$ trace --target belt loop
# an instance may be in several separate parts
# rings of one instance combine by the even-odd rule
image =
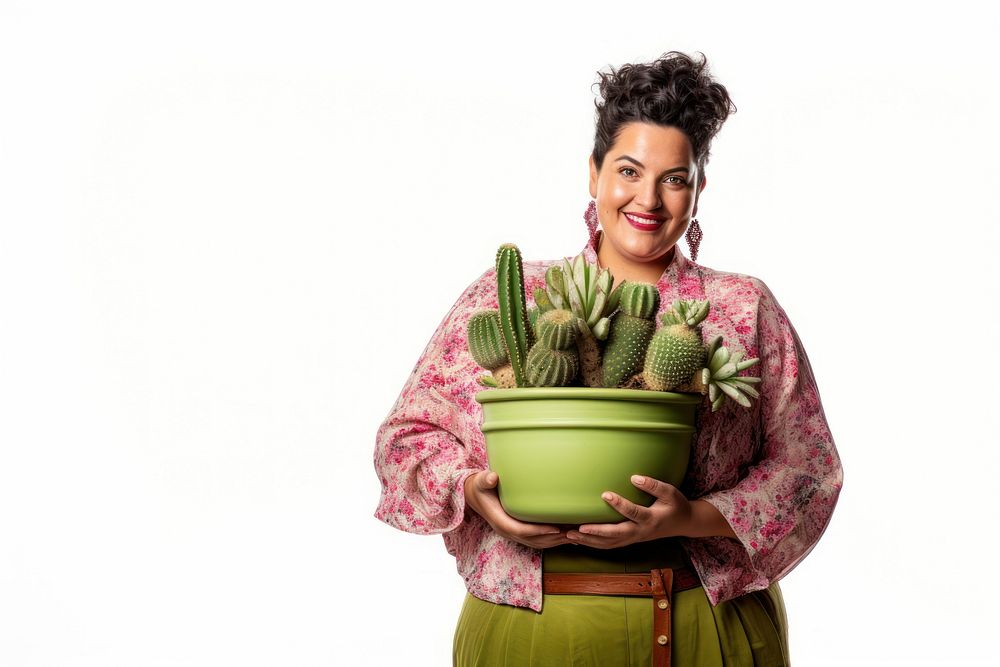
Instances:
[[[652,590],[653,612],[653,628],[652,663],[653,667],[670,667],[672,648],[671,623],[673,578],[672,568],[652,569],[650,575]]]

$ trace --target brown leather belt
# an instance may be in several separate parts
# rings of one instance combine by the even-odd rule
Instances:
[[[652,667],[669,667],[671,659],[671,614],[674,591],[687,590],[702,585],[697,576],[689,567],[654,569],[649,573],[626,574],[622,573],[543,573],[543,594],[571,594],[645,596],[653,598],[653,650]]]

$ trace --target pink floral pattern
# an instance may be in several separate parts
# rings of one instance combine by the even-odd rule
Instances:
[[[711,299],[712,308],[702,327],[705,341],[720,333],[731,349],[743,349],[748,357],[760,357],[762,361],[744,373],[763,377],[757,386],[762,396],[747,409],[728,401],[714,414],[706,398],[699,413],[699,426],[686,479],[680,488],[689,499],[702,498],[719,509],[739,537],[683,538],[683,543],[713,605],[765,587],[784,576],[807,555],[826,529],[842,488],[843,472],[806,353],[787,315],[763,281],[750,275],[718,271],[690,261],[675,245],[674,258],[658,282],[662,313],[676,299]],[[441,534],[471,595],[493,602],[541,610],[541,552],[499,537],[481,517],[465,508],[464,481],[472,473],[487,468],[481,407],[473,398],[482,389],[476,379],[486,372],[474,362],[466,344],[466,326],[471,315],[482,308],[497,308],[495,270],[491,267],[465,289],[427,344],[388,415],[377,431],[374,463],[383,488],[375,517],[399,529],[417,534]],[[535,287],[544,285],[544,270],[559,260],[523,262],[529,303]],[[595,237],[582,250],[589,262],[596,262]]]

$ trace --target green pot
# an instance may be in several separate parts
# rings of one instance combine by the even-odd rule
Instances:
[[[686,472],[697,412],[703,397],[696,394],[580,387],[530,388],[490,389],[477,393],[475,399],[483,406],[483,430],[490,468],[499,475],[499,498],[507,514],[526,522],[569,524],[621,522],[625,519],[600,497],[604,491],[612,491],[636,503],[649,506],[655,498],[637,489],[629,480],[636,473],[680,486]]]

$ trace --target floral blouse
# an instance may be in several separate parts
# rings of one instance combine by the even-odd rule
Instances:
[[[783,577],[806,556],[824,532],[842,489],[843,471],[806,353],[787,315],[763,281],[750,275],[713,270],[689,260],[676,245],[673,259],[657,283],[663,313],[675,299],[710,299],[712,306],[702,326],[704,341],[721,334],[729,348],[762,360],[742,374],[761,376],[760,395],[747,409],[728,399],[714,414],[706,397],[702,404],[687,476],[679,488],[689,500],[704,499],[722,512],[738,537],[680,538],[712,604],[764,588]],[[401,530],[421,534],[441,534],[470,593],[482,600],[542,610],[542,552],[499,536],[477,513],[465,509],[464,482],[469,475],[488,467],[481,425],[483,412],[474,395],[485,389],[476,380],[487,372],[473,360],[467,345],[466,329],[469,317],[480,309],[497,309],[495,268],[490,268],[465,289],[430,339],[386,419],[377,430],[374,463],[383,488],[375,517]],[[526,294],[531,307],[535,287],[544,287],[544,271],[557,261],[523,261]],[[588,262],[597,263],[594,237],[582,250]]]

